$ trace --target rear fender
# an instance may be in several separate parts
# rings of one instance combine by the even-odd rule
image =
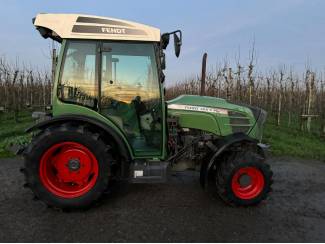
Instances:
[[[130,161],[132,158],[127,146],[125,143],[115,130],[109,126],[108,126],[103,122],[97,119],[90,117],[86,116],[70,115],[61,115],[63,116],[58,116],[53,118],[42,121],[26,129],[25,132],[28,133],[37,130],[41,130],[53,125],[68,122],[75,122],[86,123],[98,128],[99,131],[102,131],[106,133],[112,137],[116,143],[118,148],[121,153],[121,155],[126,161]]]

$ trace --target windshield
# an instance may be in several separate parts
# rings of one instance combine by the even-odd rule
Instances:
[[[127,103],[131,103],[135,96],[139,96],[144,100],[151,100],[160,97],[159,87],[154,49],[152,44],[134,43],[116,43],[112,42],[103,44],[102,67],[102,99],[109,98],[118,100]]]

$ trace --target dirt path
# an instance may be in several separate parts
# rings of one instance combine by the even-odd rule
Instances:
[[[225,242],[316,242],[320,241],[325,242],[325,163],[320,162],[278,158],[270,161],[274,172],[274,190],[269,199],[257,207],[249,208],[233,208],[226,206],[218,199],[212,199],[205,194],[200,187],[196,176],[190,174],[177,178],[171,183],[164,185],[137,185],[121,186],[119,190],[107,195],[100,204],[85,212],[64,213],[48,209],[39,202],[32,200],[32,194],[22,187],[23,183],[23,178],[19,171],[23,161],[19,159],[0,160],[0,242],[11,242],[118,242]]]

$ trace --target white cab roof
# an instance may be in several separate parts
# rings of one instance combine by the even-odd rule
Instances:
[[[73,14],[38,14],[33,21],[34,25],[39,29],[44,38],[49,37],[58,40],[74,38],[72,39],[94,39],[117,40],[149,41],[156,42],[160,42],[160,30],[156,28],[133,22],[111,18],[87,15]]]

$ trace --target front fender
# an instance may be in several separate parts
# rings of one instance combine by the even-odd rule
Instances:
[[[206,187],[207,186],[208,178],[209,173],[213,165],[221,154],[226,151],[229,147],[236,143],[251,143],[256,144],[259,148],[258,144],[258,140],[255,139],[250,137],[243,133],[235,133],[228,136],[224,137],[217,142],[216,148],[212,152],[210,155],[212,155],[205,164],[204,163],[201,167],[200,180],[202,187]]]

